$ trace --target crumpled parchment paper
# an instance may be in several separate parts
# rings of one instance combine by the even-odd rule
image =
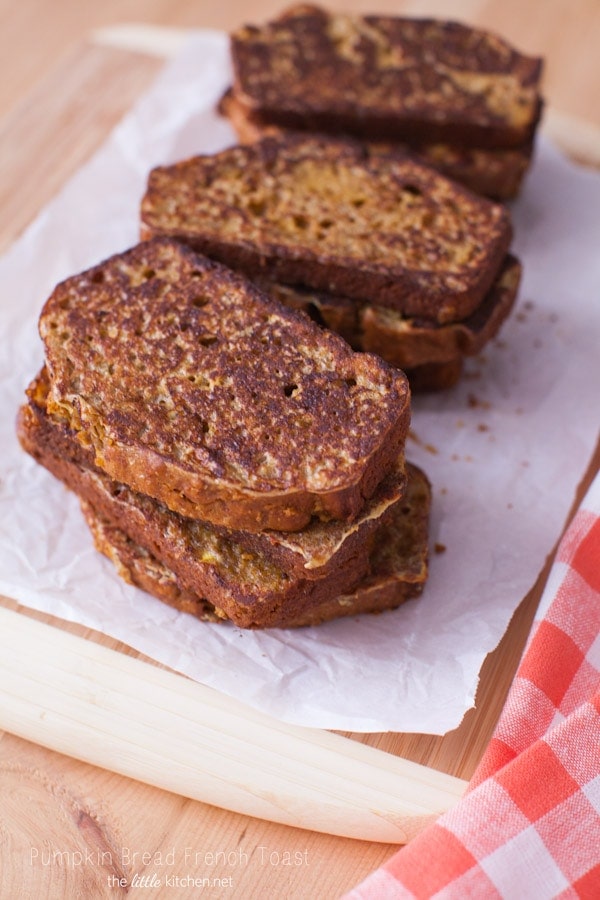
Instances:
[[[600,175],[577,167],[542,140],[521,197],[514,203],[515,249],[525,266],[517,310],[482,358],[470,361],[461,385],[444,394],[413,398],[413,434],[407,445],[407,457],[425,469],[433,485],[430,579],[423,596],[392,613],[338,621],[309,630],[245,632],[231,626],[203,624],[120,582],[109,562],[95,552],[75,498],[20,450],[14,434],[14,419],[26,385],[42,363],[42,348],[36,332],[39,309],[56,282],[137,241],[139,204],[149,167],[199,152],[214,151],[234,141],[230,128],[213,110],[230,77],[226,37],[217,32],[198,32],[87,165],[78,172],[0,262],[2,339],[0,369],[4,414],[1,420],[0,501],[0,591],[32,607],[110,634],[165,664],[282,719],[304,725],[344,730],[443,733],[457,726],[473,701],[484,656],[497,645],[517,605],[533,584],[560,531],[597,439],[600,373]]]

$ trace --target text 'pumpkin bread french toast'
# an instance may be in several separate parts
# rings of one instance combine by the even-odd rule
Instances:
[[[247,25],[230,35],[235,95],[257,121],[293,129],[348,133],[367,140],[406,139],[411,141],[446,142],[452,145],[500,149],[526,146],[532,139],[541,111],[540,84],[542,60],[519,53],[498,35],[452,21],[373,15],[360,16],[329,12],[315,5],[297,5],[265,25]]]
[[[48,413],[77,433],[80,442],[93,448],[95,463],[113,479],[165,503],[170,509],[188,516],[247,531],[302,529],[312,518],[353,520],[402,453],[411,413],[407,377],[373,355],[354,352],[341,338],[318,327],[306,316],[283,307],[243,277],[170,239],[149,240],[59,284],[44,306],[39,322],[50,380]]]
[[[255,535],[256,545],[247,547],[241,533],[227,531],[198,520],[188,519],[171,511],[161,503],[113,481],[94,465],[91,449],[80,446],[70,428],[52,421],[44,411],[44,375],[30,386],[30,402],[20,410],[18,436],[24,449],[79,496],[98,543],[101,534],[102,548],[117,563],[120,574],[178,608],[208,619],[228,619],[242,627],[286,627],[318,612],[323,605],[332,610],[325,618],[346,614],[346,606],[333,603],[341,593],[352,595],[359,583],[373,575],[372,550],[387,524],[396,532],[407,511],[403,467],[399,479],[402,490],[377,521],[350,553],[333,553],[317,579],[306,578],[306,570],[286,569],[270,553],[269,540],[279,536]],[[389,596],[389,583],[384,593],[370,591],[364,610],[393,606],[422,588],[426,575],[428,497],[423,495],[410,521],[420,523],[420,539],[415,535],[405,554],[417,554],[422,567],[412,580],[406,578]],[[342,534],[343,527],[332,523],[321,528]]]
[[[509,247],[513,229],[507,209],[474,194],[412,158],[373,154],[357,142],[308,136],[288,135],[193,158],[151,171],[142,206],[142,236],[167,235],[184,241],[198,250],[254,277],[262,275],[287,284],[300,284],[443,323],[465,318],[479,305],[492,284]]]

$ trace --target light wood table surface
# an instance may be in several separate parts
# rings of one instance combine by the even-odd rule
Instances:
[[[179,869],[180,875],[218,877],[222,884],[201,890],[206,897],[336,898],[392,854],[395,846],[339,838],[265,822],[204,805],[53,752],[8,733],[0,733],[0,897],[90,898],[116,896],[127,891],[117,881],[136,872],[149,876],[157,867],[143,861],[142,854],[193,851]],[[94,29],[130,22],[179,27],[212,27],[227,29],[246,21],[258,21],[279,11],[280,3],[258,0],[253,5],[182,0],[108,0],[102,3],[83,3],[79,0],[23,0],[18,4],[0,0],[0,248],[6,248],[73,172],[87,158],[148,85],[164,63],[154,55],[102,46],[93,38]],[[505,0],[445,2],[332,3],[339,9],[453,17],[498,30],[523,50],[547,57],[545,88],[548,110],[545,127],[574,154],[594,163],[599,160],[600,6],[595,0]],[[468,780],[490,736],[515,669],[547,572],[547,566],[515,615],[505,639],[484,665],[476,709],[469,712],[460,728],[441,738],[418,735],[352,735],[355,739]],[[43,852],[50,846],[112,860],[114,865],[49,866],[43,863]],[[29,612],[6,597],[0,604],[134,656],[133,651],[105,637]],[[195,896],[193,889],[147,887],[155,897]],[[205,853],[227,853],[229,865],[216,865],[207,873]],[[597,467],[598,456],[583,476],[579,497]]]

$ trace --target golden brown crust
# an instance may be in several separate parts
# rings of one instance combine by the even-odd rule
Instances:
[[[240,627],[268,627],[331,596],[338,591],[352,588],[366,572],[369,558],[352,558],[340,572],[334,572],[322,579],[309,581],[287,573],[260,554],[248,551],[235,541],[225,537],[202,521],[185,519],[153,500],[109,479],[104,473],[73,463],[67,455],[56,453],[41,436],[38,421],[28,406],[21,409],[17,433],[24,449],[82,499],[174,573],[180,588],[203,598]]]
[[[431,488],[425,473],[417,467],[409,463],[407,467],[408,475],[407,493],[402,504],[396,507],[390,521],[381,527],[371,558],[371,571],[354,590],[325,601],[288,622],[287,627],[314,625],[336,618],[367,613],[376,613],[396,608],[406,601],[422,593],[428,574],[428,535]]]
[[[415,466],[409,466],[410,475],[407,496],[385,527],[381,526],[377,546],[371,557],[371,573],[364,578],[353,591],[323,601],[285,621],[280,621],[277,627],[295,627],[315,625],[338,618],[393,609],[421,593],[427,578],[428,548],[428,520],[430,500],[430,488],[424,473]],[[98,550],[111,560],[122,578],[179,610],[206,621],[221,622],[226,621],[223,610],[216,608],[205,599],[181,587],[175,574],[140,545],[128,538],[125,532],[97,513],[89,502],[83,501],[82,508]]]
[[[534,143],[530,140],[517,148],[505,149],[463,148],[441,143],[415,143],[405,148],[416,154],[426,163],[437,169],[448,177],[462,184],[474,192],[494,200],[503,202],[513,199],[517,196],[522,185],[523,179],[532,161]],[[397,152],[403,148],[388,147],[388,152]]]
[[[184,241],[201,251],[253,277],[260,275],[288,284],[302,284],[444,323],[464,318],[478,306],[491,285],[509,247],[512,231],[509,212],[502,206],[475,195],[415,159],[368,152],[359,142],[289,134],[231,148],[210,156],[200,156],[151,171],[142,207],[143,235],[166,234]]]
[[[260,281],[261,286],[284,304],[305,312],[320,324],[337,332],[356,349],[376,353],[388,362],[406,371],[425,365],[444,363],[460,358],[478,354],[486,343],[495,336],[512,309],[517,295],[522,269],[520,262],[509,253],[497,277],[481,305],[465,320],[438,326],[426,320],[404,317],[396,311],[370,305],[362,305],[346,298],[300,288]]]
[[[177,610],[191,614],[204,621],[223,621],[211,603],[180,586],[175,574],[139,545],[133,541],[119,528],[111,524],[109,520],[97,513],[88,501],[81,499],[80,504],[85,518],[93,537],[96,549],[112,562],[120,577],[125,581],[156,597]]]
[[[408,135],[404,140],[384,143],[369,141],[368,145],[370,152],[378,152],[416,155],[424,162],[473,191],[494,200],[506,201],[517,196],[524,176],[531,162],[534,144],[530,139],[522,146],[509,149],[495,149],[455,146],[447,143],[416,141]],[[233,90],[229,89],[223,96],[219,104],[219,113],[228,118],[241,143],[250,143],[269,135],[282,134],[282,128],[262,122],[258,114],[254,114],[242,103]]]
[[[242,627],[279,627],[306,615],[315,607],[327,602],[342,592],[351,593],[369,569],[369,552],[378,530],[366,541],[355,546],[353,554],[345,555],[342,566],[328,566],[322,578],[312,580],[284,571],[259,551],[248,550],[233,537],[200,521],[187,520],[153,500],[112,481],[103,473],[73,460],[79,451],[67,445],[74,440],[63,426],[53,425],[31,404],[21,408],[18,424],[18,435],[23,448],[92,507],[94,511],[172,573],[174,578],[165,580],[160,592],[160,598],[205,617],[208,612],[229,620]],[[389,508],[385,521],[406,504],[404,497]],[[134,583],[144,586],[128,565],[124,566]]]
[[[292,128],[345,132],[370,139],[405,139],[494,148],[522,146],[531,139],[541,112],[540,84],[542,60],[519,53],[498,36],[456,22],[374,15],[362,16],[329,13],[319,7],[302,5],[261,26],[249,25],[236,30],[230,37],[235,89],[240,99],[266,123]]]
[[[409,390],[405,377],[373,355],[355,353],[337,336],[323,331],[306,317],[283,308],[241,276],[169,239],[158,239],[144,243],[60,284],[46,303],[39,321],[50,375],[49,414],[78,433],[79,440],[93,448],[96,464],[114,479],[159,500],[181,514],[244,530],[301,530],[312,518],[353,520],[401,454],[410,416]]]
[[[203,526],[218,540],[237,543],[244,549],[265,559],[288,575],[311,580],[321,578],[349,564],[356,565],[357,558],[364,562],[369,553],[368,546],[374,532],[389,514],[392,507],[401,501],[406,488],[405,460],[402,453],[393,470],[381,481],[372,497],[364,506],[355,522],[351,523],[313,520],[300,532],[265,531],[257,534],[210,525]],[[102,472],[95,465],[93,451],[81,445],[73,432],[68,429],[65,424],[52,421],[47,414],[48,382],[47,373],[44,368],[27,389],[29,404],[26,420],[29,424],[29,443],[33,448],[43,446],[52,454],[101,476]]]
[[[477,355],[488,342],[496,335],[513,308],[516,298],[522,270],[521,264],[515,257],[508,255],[496,281],[480,306],[466,320],[432,328],[431,323],[417,319],[407,320],[390,311],[374,307],[365,307],[360,314],[361,349],[378,354],[392,364],[406,370],[427,364],[446,363],[458,358]]]

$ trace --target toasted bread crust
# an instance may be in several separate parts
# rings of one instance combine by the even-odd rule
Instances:
[[[286,627],[294,627],[316,625],[343,616],[351,616],[366,613],[377,613],[394,609],[410,599],[419,596],[422,592],[428,577],[428,534],[431,499],[431,486],[424,472],[412,464],[407,463],[408,483],[406,495],[401,505],[395,507],[390,520],[380,527],[371,557],[371,572],[351,591],[323,602],[308,609],[286,623]]]
[[[214,606],[205,599],[182,587],[175,574],[140,545],[131,540],[122,529],[114,525],[106,518],[98,513],[88,501],[81,499],[80,503],[82,511],[93,537],[96,549],[110,560],[123,580],[143,590],[177,610],[191,614],[204,621],[218,622],[225,620],[215,610]]]
[[[422,592],[427,576],[428,544],[427,528],[431,489],[423,472],[410,465],[410,487],[401,510],[397,510],[385,527],[380,526],[378,548],[372,551],[372,570],[352,592],[321,601],[307,610],[293,614],[289,620],[279,622],[278,626],[286,628],[315,625],[338,618],[393,609]],[[215,607],[204,598],[182,587],[176,575],[166,566],[128,537],[124,531],[96,512],[89,502],[82,501],[82,509],[98,550],[111,560],[122,578],[177,609],[206,621],[227,622],[222,609]]]
[[[200,156],[151,171],[142,207],[142,237],[165,233],[253,277],[260,275],[288,284],[297,283],[445,323],[466,317],[477,307],[489,289],[511,242],[512,230],[509,212],[502,206],[475,195],[413,158],[371,153],[357,142],[291,134],[229,149],[210,156]]]
[[[497,35],[454,22],[372,15],[359,16],[331,13],[313,5],[300,5],[262,26],[244,26],[230,35],[235,89],[242,102],[265,122],[288,128],[344,132],[369,139],[409,139],[493,148],[522,146],[531,139],[541,112],[540,84],[542,60],[519,53]]]
[[[389,152],[409,151],[414,153],[426,163],[474,192],[496,201],[503,202],[516,198],[521,188],[524,177],[532,161],[534,146],[533,140],[529,140],[523,145],[509,149],[462,148],[440,143],[416,143],[399,148],[390,145],[379,149]]]
[[[393,506],[402,500],[406,487],[406,474],[403,453],[393,470],[380,482],[373,496],[365,505],[355,522],[343,523],[334,521],[324,522],[315,519],[299,533],[269,531],[256,534],[215,525],[205,526],[217,539],[238,544],[244,549],[265,559],[288,575],[309,580],[321,578],[348,564],[355,565],[355,558],[367,558],[369,543],[374,532],[390,513]],[[103,475],[96,466],[92,449],[81,445],[74,432],[69,430],[65,424],[52,421],[47,414],[47,403],[49,388],[47,373],[44,368],[26,390],[29,400],[27,418],[30,433],[35,435],[35,441],[30,437],[30,444],[43,445],[55,456],[66,459],[83,469]]]
[[[523,146],[507,149],[490,149],[474,147],[459,147],[446,143],[419,141],[408,136],[404,139],[391,142],[368,142],[370,152],[376,152],[414,155],[443,174],[477,193],[497,201],[507,201],[517,196],[525,174],[531,162],[533,151],[533,142],[529,139]],[[249,143],[259,140],[266,136],[276,136],[282,134],[283,128],[263,122],[258,114],[245,107],[233,90],[229,89],[222,97],[218,107],[221,114],[228,118],[240,142]]]
[[[100,516],[172,573],[175,579],[167,578],[159,595],[180,608],[195,612],[201,616],[226,618],[242,627],[279,627],[308,614],[312,608],[330,600],[342,592],[353,592],[355,585],[368,573],[371,539],[354,545],[354,553],[342,555],[318,579],[309,580],[293,572],[286,572],[258,550],[248,550],[236,538],[202,522],[186,519],[168,510],[161,504],[114,482],[96,468],[87,468],[81,461],[81,451],[65,426],[55,425],[30,404],[20,410],[17,432],[23,448],[72,490]],[[391,506],[385,520],[406,503],[404,498]],[[130,578],[141,587],[140,579]]]
[[[74,463],[68,456],[56,453],[41,438],[39,426],[28,406],[19,411],[18,433],[22,446],[44,467],[131,539],[174,572],[180,588],[204,598],[224,616],[242,627],[273,626],[283,617],[330,597],[340,589],[336,586],[342,581],[344,590],[352,588],[366,573],[368,559],[353,559],[342,570],[322,579],[309,581],[286,573],[261,555],[247,551],[239,544],[217,533],[206,523],[181,517],[150,498],[113,481],[97,469],[93,470]]]
[[[449,362],[457,357],[474,356],[496,335],[513,308],[517,295],[522,269],[520,262],[509,254],[495,281],[483,302],[470,316],[461,321],[434,328],[426,321],[415,319],[406,321],[384,310],[371,307],[363,310],[361,317],[361,349],[379,354],[390,363],[406,370],[425,364]]]
[[[271,529],[294,531],[306,527],[312,516],[352,521],[401,454],[410,416],[410,400],[407,379],[373,355],[354,353],[340,337],[325,332],[304,316],[283,308],[242,277],[166,238],[144,243],[58,285],[44,307],[39,321],[50,375],[49,414],[78,433],[79,440],[93,447],[96,464],[114,479],[155,498],[181,514],[248,531]]]
[[[340,334],[356,349],[376,353],[390,363],[404,370],[431,364],[449,362],[455,359],[478,354],[486,343],[497,334],[502,324],[511,312],[517,295],[522,267],[517,258],[509,254],[487,296],[471,316],[462,321],[439,326],[429,321],[404,317],[395,311],[369,305],[363,306],[347,298],[261,281],[261,286],[272,293],[280,302],[311,315],[316,321]]]

